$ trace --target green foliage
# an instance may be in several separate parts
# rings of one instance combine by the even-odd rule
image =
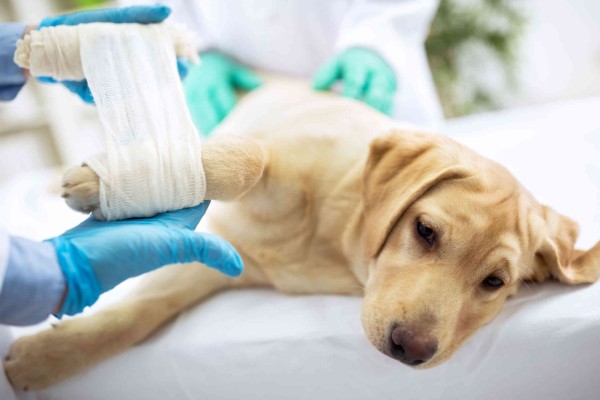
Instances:
[[[497,68],[486,73],[500,74],[505,88],[513,88],[516,83],[516,68],[518,41],[523,31],[525,20],[523,13],[514,0],[442,0],[431,27],[429,36],[426,42],[426,49],[433,76],[446,116],[450,117],[468,114],[474,112],[496,108],[500,105],[499,92],[488,87],[479,78],[487,71],[476,71],[480,60],[482,65],[493,63]]]
[[[72,6],[78,8],[88,8],[103,5],[103,4],[108,2],[108,0],[72,0],[73,4]]]

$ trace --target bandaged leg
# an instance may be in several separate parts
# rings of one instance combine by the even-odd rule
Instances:
[[[252,188],[261,178],[268,161],[266,150],[254,140],[248,137],[227,134],[215,136],[202,143],[202,162],[206,180],[206,189],[205,200],[234,200],[242,196]],[[84,165],[72,168],[63,175],[63,196],[69,206],[75,210],[93,214],[98,220],[106,220],[100,207],[99,194],[99,177],[89,166]]]
[[[206,191],[206,183],[203,169],[199,136],[188,113],[176,66],[176,50],[187,54],[193,47],[182,34],[165,25],[87,24],[71,27],[45,28],[20,42],[14,59],[35,75],[51,76],[58,79],[87,79],[96,103],[106,140],[106,153],[85,161],[100,178],[99,201],[102,215],[108,220],[151,216],[161,212],[193,206],[203,201]]]

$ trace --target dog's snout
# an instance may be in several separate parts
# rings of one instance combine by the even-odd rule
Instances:
[[[416,366],[424,363],[431,359],[437,350],[437,341],[428,334],[414,327],[397,325],[392,328],[390,335],[390,355],[400,361],[411,366]]]

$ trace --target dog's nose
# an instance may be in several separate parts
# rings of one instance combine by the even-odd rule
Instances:
[[[422,364],[432,358],[437,350],[437,341],[428,334],[422,332],[414,327],[398,325],[392,329],[390,336],[390,352],[391,356],[404,363],[411,366],[416,366]]]

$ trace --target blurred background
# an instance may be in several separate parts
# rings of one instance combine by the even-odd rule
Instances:
[[[432,26],[426,46],[436,86],[447,118],[454,119],[471,114],[600,95],[600,0],[442,0]],[[30,82],[12,103],[0,103],[0,181],[19,173],[63,165],[77,165],[85,156],[96,152],[100,145],[95,110],[62,88]],[[20,21],[36,23],[45,16],[73,11],[86,7],[111,6],[114,2],[95,0],[0,0],[0,21]]]

